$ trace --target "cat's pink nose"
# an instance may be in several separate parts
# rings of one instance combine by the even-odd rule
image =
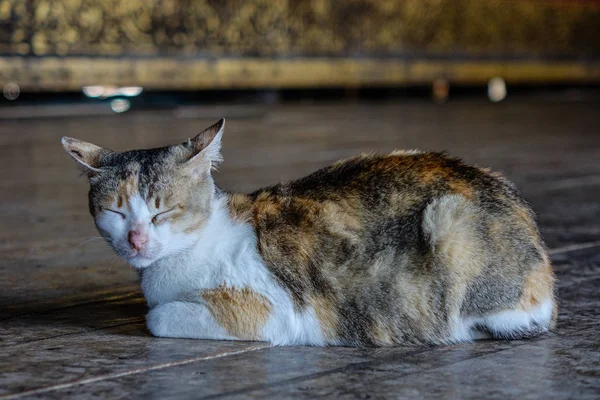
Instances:
[[[129,230],[128,239],[128,240],[130,244],[135,250],[140,251],[143,247],[148,241],[148,239],[149,239],[147,234],[142,234],[138,231],[134,230],[130,231]]]

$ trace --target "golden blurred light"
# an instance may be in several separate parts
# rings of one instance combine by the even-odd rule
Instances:
[[[439,78],[434,81],[432,87],[432,96],[435,102],[440,103],[444,103],[448,100],[449,92],[450,85],[448,79]]]
[[[117,113],[121,113],[125,112],[129,110],[131,105],[128,99],[115,99],[111,101],[110,102],[110,106],[113,111]]]
[[[507,89],[506,84],[504,79],[500,77],[495,77],[490,79],[488,83],[488,96],[491,101],[495,102],[499,102],[505,99],[507,93]]]
[[[18,85],[17,84],[13,82],[9,82],[4,86],[3,93],[4,97],[9,100],[15,100],[19,97],[20,93],[20,89]]]

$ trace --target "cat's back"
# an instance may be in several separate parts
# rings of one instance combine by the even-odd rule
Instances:
[[[383,207],[409,209],[419,205],[424,205],[437,197],[447,194],[456,194],[475,202],[520,201],[520,195],[514,186],[498,174],[491,173],[487,170],[466,164],[459,159],[450,157],[444,153],[411,150],[407,151],[397,151],[387,154],[364,154],[360,156],[336,162],[305,177],[258,190],[250,195],[251,199],[280,198],[289,201],[300,199],[307,203],[347,203],[351,201],[354,206],[361,205],[368,211],[376,211]]]
[[[466,163],[442,153],[410,150],[393,152],[388,154],[366,154],[337,162],[302,178],[261,189],[245,197],[243,202],[259,235],[265,238],[277,237],[276,243],[280,244],[289,238],[294,241],[290,246],[305,242],[318,243],[325,252],[330,242],[346,248],[348,236],[360,237],[361,246],[369,253],[378,252],[388,246],[404,249],[423,247],[426,240],[439,234],[449,222],[467,213],[480,232],[485,232],[491,242],[511,236],[525,243],[532,243],[539,249],[543,248],[533,212],[514,185],[499,174]]]
[[[284,182],[257,191],[249,195],[233,195],[229,200],[230,210],[235,219],[251,222],[257,234],[259,249],[267,263],[282,271],[296,270],[305,268],[364,268],[382,257],[386,253],[403,254],[411,259],[410,265],[423,267],[431,258],[432,247],[446,236],[467,227],[475,237],[470,240],[486,244],[482,252],[519,252],[523,257],[542,258],[546,252],[535,222],[535,216],[514,185],[499,175],[477,167],[468,165],[443,153],[411,151],[396,151],[385,155],[368,154],[340,161],[295,181]],[[445,242],[458,239],[455,234]],[[506,245],[510,237],[514,244]],[[516,249],[514,243],[519,243],[520,249]]]

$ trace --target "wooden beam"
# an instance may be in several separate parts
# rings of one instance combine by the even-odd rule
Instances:
[[[82,86],[92,85],[141,86],[148,89],[198,90],[203,89],[288,88],[348,87],[429,84],[436,78],[445,78],[452,84],[483,84],[496,75],[502,77],[510,84],[561,83],[573,83],[600,82],[600,62],[554,61],[490,61],[390,59],[309,58],[287,59],[239,58],[208,59],[160,58],[43,57],[0,57],[0,85],[15,81],[22,90],[37,91],[80,90]]]

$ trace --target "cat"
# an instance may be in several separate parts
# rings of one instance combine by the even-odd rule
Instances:
[[[157,337],[263,341],[276,345],[353,346],[366,347],[445,344],[490,338],[519,340],[546,332],[554,328],[557,315],[553,271],[533,213],[514,185],[497,173],[471,166],[440,152],[396,151],[386,155],[368,154],[341,161],[300,179],[282,183],[247,194],[225,192],[216,186],[210,173],[220,161],[224,119],[182,144],[153,149],[116,152],[65,136],[61,144],[90,179],[89,208],[99,232],[122,258],[141,272],[141,286],[148,304],[147,327]]]

